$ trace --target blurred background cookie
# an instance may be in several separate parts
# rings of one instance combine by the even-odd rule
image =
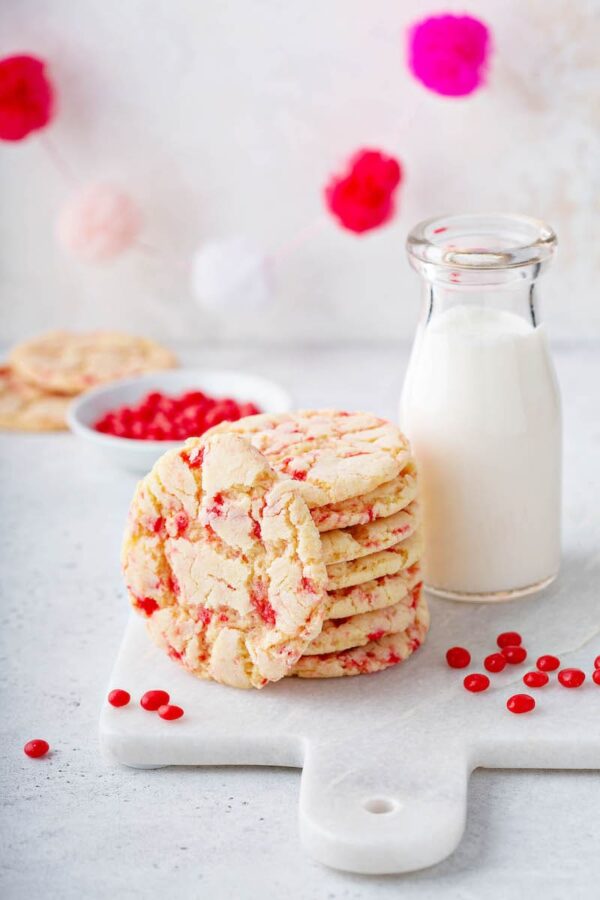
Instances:
[[[114,331],[99,331],[79,334],[66,331],[53,331],[14,346],[9,357],[10,363],[23,379],[42,388],[62,394],[75,395],[102,384],[150,372],[174,367],[178,363],[170,351],[151,340]]]
[[[14,430],[43,431],[66,430],[66,414],[70,401],[69,397],[46,392],[26,382],[9,366],[1,366],[0,371],[0,428]]]

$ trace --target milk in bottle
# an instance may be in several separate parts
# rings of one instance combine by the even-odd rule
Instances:
[[[424,572],[426,585],[436,593],[457,599],[496,600],[530,593],[550,583],[558,572],[560,555],[561,427],[559,395],[545,331],[536,308],[535,280],[554,253],[556,242],[553,231],[535,220],[505,216],[456,216],[419,225],[409,236],[408,249],[412,263],[425,279],[425,306],[406,376],[401,405],[401,424],[412,444],[420,475],[425,543]]]

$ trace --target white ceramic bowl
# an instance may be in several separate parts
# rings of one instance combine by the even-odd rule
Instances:
[[[75,434],[97,448],[105,458],[131,471],[143,474],[150,470],[155,461],[167,450],[181,445],[182,441],[158,441],[138,440],[113,436],[96,431],[93,426],[105,413],[118,407],[137,403],[149,392],[156,391],[175,396],[189,390],[200,390],[214,397],[231,397],[240,402],[254,402],[263,412],[283,412],[291,409],[291,397],[280,385],[261,377],[237,371],[190,369],[183,368],[154,373],[102,386],[80,396],[71,405],[68,417],[68,425]]]

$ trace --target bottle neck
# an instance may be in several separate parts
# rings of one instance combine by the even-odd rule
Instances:
[[[515,314],[535,328],[540,324],[537,302],[537,286],[534,279],[523,280],[503,285],[452,284],[447,282],[431,281],[423,279],[423,317],[426,324],[448,310],[458,307],[475,310],[481,309]]]

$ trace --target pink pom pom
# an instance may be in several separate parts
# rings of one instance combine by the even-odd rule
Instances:
[[[414,25],[409,32],[409,65],[414,76],[432,91],[445,96],[467,96],[484,84],[486,64],[490,49],[490,32],[485,24],[470,16],[456,16],[448,14],[428,18]]]
[[[137,206],[131,197],[121,189],[107,184],[94,184],[86,188],[69,202],[59,215],[57,226],[57,239],[64,249],[86,262],[102,262],[120,254],[133,244],[139,233],[141,226],[141,217]]]

